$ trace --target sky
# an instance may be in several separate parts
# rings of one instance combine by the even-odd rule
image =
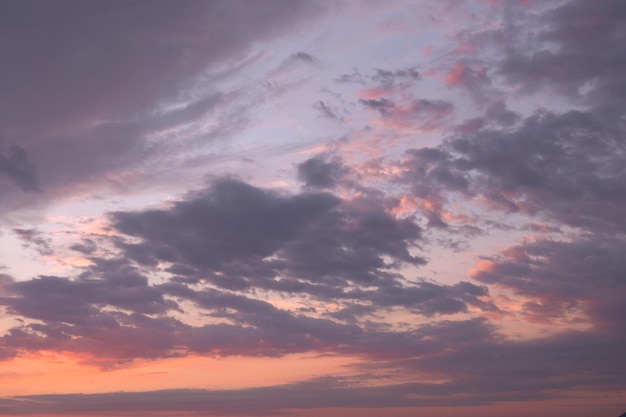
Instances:
[[[204,0],[0,1],[0,416],[66,416],[361,417],[534,416],[617,417],[626,409],[626,3],[619,0]]]

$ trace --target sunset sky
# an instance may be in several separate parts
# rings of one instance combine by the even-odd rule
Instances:
[[[424,417],[553,417],[616,417],[626,410],[626,1],[619,0],[1,0],[0,5],[0,416]]]

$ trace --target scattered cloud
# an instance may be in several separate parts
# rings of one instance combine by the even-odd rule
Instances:
[[[584,397],[588,408],[570,408],[576,415],[599,415],[598,401],[622,403],[626,345],[624,263],[626,235],[625,6],[619,1],[498,2],[486,1],[408,3],[269,1],[253,5],[239,1],[191,1],[175,5],[152,1],[89,3],[69,0],[56,4],[27,1],[0,4],[1,66],[0,143],[0,308],[0,360],[68,356],[97,373],[202,357],[256,358],[262,361],[298,353],[321,365],[329,356],[354,359],[338,376],[312,372],[302,380],[268,380],[260,386],[206,391],[181,380],[178,389],[157,391],[120,379],[120,392],[85,394],[22,393],[19,377],[13,392],[0,383],[0,414],[23,415],[99,414],[292,415],[337,409],[399,415],[402,410],[434,417],[433,407],[468,407],[472,414],[510,415],[515,403],[532,401],[545,409]],[[55,368],[37,370],[63,384]],[[62,261],[78,255],[82,262]]]

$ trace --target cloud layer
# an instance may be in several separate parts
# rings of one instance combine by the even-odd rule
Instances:
[[[177,358],[283,358],[293,354],[308,354],[321,364],[329,357],[351,358],[344,375],[311,374],[306,379],[230,389],[201,389],[182,380],[178,389],[153,391],[121,381],[121,392],[4,394],[0,389],[0,415],[74,415],[175,413],[249,416],[295,414],[330,409],[428,413],[431,407],[479,407],[473,412],[511,412],[517,402],[532,402],[547,407],[589,401],[574,414],[613,412],[624,396],[626,333],[626,246],[626,159],[625,68],[626,8],[621,1],[487,2],[393,2],[385,5],[359,1],[317,2],[269,0],[259,3],[232,1],[169,3],[153,1],[92,3],[66,0],[53,4],[25,1],[0,5],[3,101],[0,105],[1,308],[0,360],[8,361],[51,354],[73,358],[96,375]]]

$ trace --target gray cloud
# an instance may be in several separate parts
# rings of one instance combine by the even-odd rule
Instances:
[[[276,34],[286,26],[295,24],[309,12],[315,12],[319,7],[301,2],[268,2],[261,7],[221,1],[209,3],[192,1],[176,6],[163,2],[144,1],[130,3],[115,1],[100,5],[70,0],[64,0],[61,6],[53,6],[32,1],[4,4],[2,28],[6,61],[1,79],[6,83],[12,105],[0,112],[5,120],[11,117],[13,121],[27,119],[18,126],[36,128],[61,123],[75,123],[77,118],[98,117],[114,119],[152,105],[155,100],[172,95],[190,77],[201,71],[210,63],[228,59],[246,49],[253,41]],[[56,105],[61,97],[63,106]],[[54,49],[54,54],[44,53]]]
[[[558,390],[576,388],[593,391],[619,385],[625,364],[618,354],[626,343],[601,333],[565,333],[528,341],[505,341],[494,334],[494,329],[483,320],[470,321],[433,323],[421,326],[417,333],[377,340],[355,337],[377,352],[377,360],[364,364],[362,370],[366,372],[382,367],[401,370],[399,374],[446,375],[447,382],[415,382],[366,386],[359,382],[360,375],[349,379],[327,377],[276,386],[227,390],[166,390],[149,392],[20,396],[2,399],[2,405],[8,413],[19,415],[42,413],[135,413],[161,411],[205,414],[209,412],[227,415],[274,415],[296,409],[367,407],[371,408],[486,405],[496,401],[525,401],[555,398],[570,399]],[[229,337],[227,333],[214,329],[214,338]]]
[[[611,328],[613,332],[626,336],[626,327],[623,320],[626,310],[622,301],[626,295],[626,283],[622,278],[626,272],[626,263],[622,256],[625,244],[622,239],[605,236],[592,236],[569,242],[546,240],[523,243],[504,250],[501,254],[490,258],[491,263],[488,269],[477,271],[474,278],[482,283],[499,285],[513,290],[518,294],[528,298],[524,313],[538,320],[547,321],[567,317],[568,313],[581,310],[588,314],[596,326],[601,329]]]
[[[410,249],[420,238],[420,229],[409,219],[395,219],[388,214],[377,196],[365,196],[359,200],[341,202],[329,194],[305,194],[293,196],[283,196],[231,180],[221,180],[202,192],[191,194],[187,200],[175,203],[172,209],[131,213],[112,213],[114,225],[118,231],[143,239],[140,243],[117,243],[125,255],[145,265],[155,265],[158,260],[175,264],[168,270],[174,274],[173,281],[183,285],[206,280],[222,288],[234,290],[264,289],[314,297],[324,301],[343,300],[347,306],[356,301],[369,303],[376,308],[403,306],[424,315],[450,314],[466,310],[468,303],[488,310],[494,307],[476,297],[488,295],[485,289],[468,283],[446,286],[422,282],[414,285],[402,285],[394,269],[405,263],[419,265],[426,263],[423,258],[411,254]],[[184,297],[197,297],[182,287],[173,287]],[[366,290],[360,289],[361,285],[374,288]],[[383,256],[390,257],[391,261],[384,261]],[[346,290],[356,284],[356,289]]]
[[[606,111],[623,111],[626,65],[622,46],[626,35],[624,24],[626,12],[623,2],[616,0],[609,0],[591,4],[583,0],[578,0],[554,4],[538,16],[526,16],[537,24],[534,37],[528,37],[520,43],[524,48],[507,47],[505,57],[498,62],[497,71],[510,83],[520,87],[527,92],[535,92],[547,88],[564,95],[571,99],[579,98],[588,104],[601,107]],[[500,39],[510,45],[515,45],[524,32],[510,30],[510,25],[491,34],[492,39]]]
[[[343,119],[338,114],[339,110],[330,106],[323,101],[320,100],[313,105],[313,108],[317,110],[320,115],[325,118],[341,122]]]
[[[366,107],[377,111],[383,116],[390,114],[395,108],[395,104],[389,100],[385,98],[379,99],[360,99],[359,102]]]
[[[42,256],[48,256],[53,254],[53,249],[52,249],[50,240],[46,238],[44,234],[38,230],[34,229],[14,228],[12,231],[17,237],[23,241],[23,246],[26,248],[32,247]]]
[[[5,175],[25,192],[39,191],[36,166],[31,163],[25,150],[18,145],[13,145],[6,149],[0,149],[0,173]]]
[[[5,280],[5,294],[0,300],[10,314],[36,321],[11,328],[0,340],[3,357],[10,358],[20,351],[58,350],[80,353],[86,362],[107,367],[138,358],[159,358],[192,354],[214,355],[277,356],[299,352],[322,351],[376,358],[396,358],[416,355],[422,350],[421,331],[395,331],[384,326],[359,326],[353,316],[345,316],[345,323],[334,319],[313,317],[280,309],[269,303],[244,294],[212,289],[194,289],[184,284],[173,282],[150,286],[133,268],[116,261],[103,262],[87,275],[71,280],[63,277],[45,276],[27,281],[16,282]],[[487,295],[486,289],[469,283],[461,283],[450,287],[427,284],[401,289],[386,288],[381,292],[347,293],[344,297],[371,303],[373,309],[404,305],[426,315],[450,314],[465,310],[464,302],[478,305],[476,297]],[[183,311],[173,299],[190,301],[215,323],[191,326],[165,314],[172,310]]]
[[[398,80],[401,83],[415,81],[420,79],[420,75],[418,71],[414,68],[409,68],[405,69],[394,70],[378,69],[375,70],[375,74],[371,76],[371,80],[378,84],[384,88],[390,88],[397,84]]]
[[[9,314],[34,320],[10,329],[1,341],[6,357],[19,350],[59,349],[91,355],[88,360],[106,366],[111,362],[197,353],[223,355],[259,355],[280,356],[288,353],[321,350],[369,356],[384,354],[385,340],[399,338],[410,345],[415,343],[411,334],[357,325],[361,316],[396,308],[404,308],[415,314],[433,317],[467,311],[469,305],[487,311],[498,309],[488,299],[488,289],[466,282],[444,285],[422,281],[408,283],[395,271],[404,264],[422,265],[426,260],[411,253],[414,244],[421,239],[421,229],[410,220],[391,217],[378,194],[365,194],[352,200],[341,200],[328,193],[307,193],[288,195],[262,189],[231,179],[221,179],[166,208],[131,212],[111,213],[112,229],[137,241],[129,244],[124,236],[110,237],[120,250],[119,257],[104,258],[88,255],[92,265],[85,267],[74,277],[42,276],[17,282],[7,277],[3,285],[5,293],[0,300]],[[279,309],[253,295],[262,290],[319,301],[339,303],[346,313],[342,322],[332,311],[309,315]],[[219,323],[191,326],[173,318],[172,313],[189,302]],[[156,284],[147,278],[156,273],[169,280]],[[77,248],[88,254],[93,252],[94,241],[89,246]],[[370,306],[355,315],[359,306]],[[116,340],[114,348],[108,346],[110,340]],[[165,271],[162,262],[170,264]]]
[[[298,60],[306,63],[312,65],[318,65],[319,63],[319,59],[312,55],[308,53],[301,51],[291,55],[291,59]]]
[[[129,253],[148,252],[152,258],[178,263],[188,263],[192,266],[219,270],[230,267],[237,268],[237,263],[260,264],[287,242],[298,237],[308,225],[339,204],[339,200],[329,194],[305,194],[292,197],[285,197],[259,189],[238,181],[225,179],[216,182],[208,189],[191,196],[189,200],[176,203],[172,210],[156,210],[139,213],[112,213],[114,227],[122,233],[143,238],[143,244],[123,245]]]
[[[299,164],[297,168],[299,178],[306,186],[316,188],[333,188],[343,181],[343,177],[347,174],[348,169],[338,157],[328,157],[321,155],[309,159]]]
[[[107,272],[96,277],[85,276],[75,280],[52,276],[43,276],[27,281],[21,281],[11,284],[8,289],[18,297],[3,298],[3,302],[10,306],[10,313],[16,314],[49,322],[62,322],[70,324],[77,324],[99,315],[99,307],[110,306],[139,313],[151,314],[160,313],[176,307],[175,303],[164,299],[161,293],[155,288],[150,287],[146,278],[138,273],[134,268],[126,265],[108,265]]]
[[[295,194],[259,188],[235,179],[220,179],[161,208],[110,212],[110,235],[69,245],[93,263],[66,276],[49,275],[19,280],[0,274],[0,302],[7,316],[21,320],[0,338],[0,358],[9,359],[21,353],[51,350],[79,353],[86,362],[106,367],[134,360],[191,355],[280,356],[301,351],[351,355],[368,361],[353,368],[368,382],[379,371],[415,382],[364,387],[359,381],[328,378],[271,387],[221,391],[190,390],[82,395],[43,395],[0,399],[0,414],[168,412],[278,415],[292,409],[331,407],[399,407],[489,404],[495,402],[571,398],[579,392],[621,392],[626,368],[624,208],[626,204],[624,97],[625,6],[617,0],[599,2],[563,1],[543,4],[527,15],[517,3],[502,4],[504,23],[481,27],[474,40],[489,40],[486,60],[452,57],[447,82],[467,91],[481,114],[457,126],[452,123],[456,107],[444,98],[414,99],[409,90],[420,77],[416,69],[354,71],[336,78],[337,83],[354,83],[392,97],[359,101],[392,127],[409,127],[447,136],[441,145],[408,150],[392,172],[399,173],[377,190],[357,185],[346,162],[333,154],[315,156],[296,166],[304,188]],[[271,1],[256,6],[235,2],[189,2],[176,7],[160,2],[90,4],[65,0],[53,6],[28,1],[0,6],[0,32],[7,63],[0,72],[6,99],[0,106],[0,122],[16,145],[0,151],[0,174],[6,182],[1,204],[9,201],[15,185],[25,191],[69,186],[77,181],[93,181],[155,155],[167,155],[179,143],[157,146],[144,140],[152,132],[193,122],[246,95],[208,88],[174,111],[163,109],[195,88],[196,76],[226,76],[203,73],[215,65],[243,65],[252,44],[310,20],[321,8],[310,3]],[[553,238],[527,239],[494,254],[484,255],[469,279],[445,285],[401,272],[425,266],[432,239],[465,233],[448,219],[449,207],[475,206],[484,225],[517,221],[520,212],[531,233],[550,233]],[[468,316],[505,317],[546,325],[568,324],[571,328],[526,339],[506,338],[494,318],[457,319]],[[579,108],[536,111],[528,116],[516,113],[533,101],[515,107],[495,90],[506,86],[510,99],[550,91]],[[393,215],[399,194],[406,193],[423,203],[415,211],[425,218],[426,232],[409,214]],[[45,255],[51,245],[37,229],[17,227],[13,233]],[[490,299],[490,289],[504,289],[524,303],[514,313]],[[264,299],[267,295],[297,300],[294,310],[282,309]],[[321,100],[314,107],[327,118],[339,120],[342,113]],[[285,63],[319,64],[315,56],[298,51]],[[205,321],[191,325],[182,318],[189,307]],[[388,312],[407,314],[406,322],[384,322]],[[233,111],[223,126],[239,126],[241,112]],[[329,191],[348,188],[359,192],[341,199]],[[108,256],[95,249],[114,246]]]
[[[386,271],[398,265],[383,262],[383,255],[389,256],[397,262],[424,263],[424,259],[410,254],[410,246],[421,237],[419,228],[409,220],[394,219],[374,197],[351,202],[342,202],[331,194],[309,193],[292,196],[283,196],[232,180],[220,180],[204,191],[190,195],[188,200],[176,203],[171,210],[158,210],[135,213],[112,213],[113,226],[120,232],[144,239],[141,243],[119,243],[129,256],[143,263],[154,263],[158,260],[181,264],[204,271],[205,276],[219,286],[242,289],[251,286],[277,285],[275,276],[343,286],[348,281],[366,281],[375,283],[378,275],[384,281],[389,275]]]
[[[359,71],[358,68],[354,68],[352,73],[348,74],[343,74],[339,76],[335,79],[335,82],[340,83],[353,83],[360,84],[364,85],[365,83],[363,76]]]
[[[80,243],[71,244],[70,249],[87,255],[91,254],[96,250],[97,246],[96,242],[93,240],[88,238],[84,238]]]
[[[404,88],[408,87],[421,78],[420,73],[413,67],[409,68],[403,68],[394,70],[375,68],[373,74],[369,75],[362,75],[357,68],[353,69],[352,73],[346,74],[342,74],[334,80],[339,83],[351,83],[374,86],[390,92],[395,88]]]
[[[226,137],[228,132],[243,127],[244,107],[234,101],[237,92],[225,92],[229,106],[225,106],[216,81],[225,75],[213,70],[223,65],[231,75],[251,61],[245,59],[253,43],[274,38],[290,28],[294,30],[325,12],[325,6],[304,2],[268,1],[261,5],[227,1],[206,2],[192,0],[180,6],[158,1],[123,2],[115,0],[104,5],[67,0],[55,5],[27,1],[0,5],[0,37],[5,40],[0,47],[5,63],[0,70],[0,86],[4,99],[0,107],[0,124],[6,130],[0,133],[16,145],[0,153],[0,175],[7,177],[25,191],[45,189],[47,198],[72,192],[85,183],[104,183],[140,161],[171,157],[175,147],[157,146],[148,137],[163,130],[195,122],[202,116],[218,111],[219,137]],[[16,196],[11,187],[1,187],[3,211],[35,202],[34,197]],[[204,132],[203,141],[213,137]]]
[[[427,130],[438,129],[444,127],[446,121],[452,114],[454,110],[454,105],[450,102],[442,100],[416,99],[405,105],[399,106],[388,99],[384,98],[361,100],[360,98],[359,102],[366,107],[379,113],[382,118],[388,123],[397,127],[404,127],[415,126]]]
[[[410,183],[419,198],[432,198],[439,204],[444,204],[449,192],[467,196],[480,195],[496,207],[508,212],[522,212],[533,215],[543,215],[555,221],[589,230],[622,230],[625,225],[621,215],[626,189],[626,178],[623,171],[624,153],[620,150],[623,146],[624,128],[621,122],[588,112],[571,111],[561,114],[541,111],[523,120],[521,127],[513,130],[481,129],[476,132],[451,137],[445,144],[437,149],[424,149],[409,151],[404,179]]]

